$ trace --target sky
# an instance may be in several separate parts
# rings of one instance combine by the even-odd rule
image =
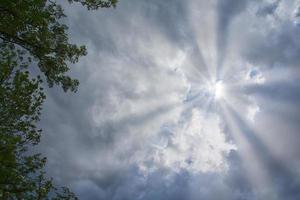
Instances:
[[[88,54],[71,68],[70,75],[80,80],[78,93],[65,93],[59,88],[47,88],[47,98],[40,123],[43,133],[40,149],[48,159],[47,172],[58,184],[70,187],[80,199],[87,200],[227,200],[300,200],[300,111],[300,1],[292,0],[163,0],[120,0],[115,9],[101,9],[97,11],[88,11],[80,5],[63,4],[67,17],[65,21],[69,28],[71,42],[88,46]]]

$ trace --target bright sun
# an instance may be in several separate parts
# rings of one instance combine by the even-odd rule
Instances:
[[[218,81],[214,82],[214,83],[210,85],[209,90],[211,94],[214,98],[215,100],[219,100],[223,98],[225,94],[225,89],[224,85],[222,81]]]
[[[223,97],[224,97],[224,91],[225,93],[224,86],[224,85],[222,81],[217,81],[215,85],[215,99],[219,99]]]

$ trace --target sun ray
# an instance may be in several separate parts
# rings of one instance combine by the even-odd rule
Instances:
[[[221,107],[220,113],[223,117],[224,121],[225,121],[229,131],[230,135],[236,144],[238,149],[237,152],[242,160],[242,164],[247,173],[246,175],[250,181],[253,187],[257,189],[262,197],[265,193],[269,193],[271,192],[262,190],[268,188],[268,190],[272,189],[271,179],[269,175],[266,170],[266,169],[259,156],[259,152],[255,151],[255,149],[251,143],[248,139],[244,134],[245,134],[236,121],[235,117],[233,117],[232,113],[224,103],[219,107]],[[272,191],[274,195],[276,195],[274,191]]]

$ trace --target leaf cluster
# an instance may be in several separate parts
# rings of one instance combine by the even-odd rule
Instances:
[[[64,91],[76,91],[79,84],[78,80],[72,78],[67,75],[71,65],[77,62],[80,57],[87,54],[85,46],[79,46],[69,43],[69,37],[67,33],[68,28],[61,20],[66,17],[61,6],[56,1],[48,0],[1,0],[0,3],[0,199],[50,199],[55,200],[68,199],[77,199],[75,195],[67,188],[63,187],[59,189],[53,184],[53,180],[46,177],[44,168],[46,163],[46,158],[38,153],[34,153],[32,147],[39,144],[42,130],[37,127],[37,122],[39,121],[43,103],[46,97],[43,91],[43,80],[46,80],[50,87],[57,85],[61,86]],[[115,7],[117,0],[68,0],[69,3],[80,3],[88,9],[93,10],[100,8]],[[33,66],[38,66],[39,71],[39,75],[33,74]]]
[[[116,5],[118,1],[119,0],[67,0],[70,2],[68,3],[78,2],[82,4],[82,5],[87,7],[90,10],[97,10],[99,8],[103,8],[116,7]]]
[[[45,76],[50,87],[52,87],[54,84],[61,85],[64,90],[76,91],[77,87],[79,83],[78,80],[73,79],[66,75],[69,70],[69,65],[78,62],[78,58],[87,54],[85,46],[78,46],[74,44],[69,44],[67,32],[68,27],[61,22],[62,18],[66,17],[60,5],[55,2],[44,0],[24,0],[20,1],[2,0],[0,4],[0,38],[5,41],[12,43],[27,51],[27,52],[36,62],[40,70]]]
[[[28,148],[39,143],[41,134],[41,130],[36,125],[39,119],[42,104],[45,98],[41,85],[42,81],[40,77],[31,78],[28,69],[30,63],[30,59],[24,59],[25,52],[17,48],[12,44],[3,41],[0,45],[0,199],[50,199],[48,194],[52,194],[53,199],[76,199],[74,195],[68,189],[64,188],[60,191],[53,185],[52,180],[45,177],[44,167],[47,159],[38,153],[35,154],[29,153]]]

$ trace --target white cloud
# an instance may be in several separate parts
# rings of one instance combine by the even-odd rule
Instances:
[[[227,170],[226,156],[231,150],[236,149],[234,145],[226,141],[225,135],[222,129],[220,119],[217,114],[210,113],[206,113],[198,109],[193,109],[191,118],[180,125],[176,125],[169,130],[172,132],[164,135],[158,135],[157,139],[153,144],[154,149],[151,150],[151,154],[147,156],[149,160],[152,160],[154,166],[150,167],[159,168],[166,168],[172,171],[178,172],[182,170],[186,170],[193,173],[202,172],[219,172]],[[142,164],[143,169],[146,168]]]
[[[263,115],[267,106],[256,99],[258,90],[262,93],[268,91],[273,98],[272,88],[268,88],[268,84],[275,80],[283,82],[293,76],[293,81],[300,77],[289,66],[298,66],[299,57],[297,53],[299,49],[297,31],[293,23],[295,18],[291,1],[281,1],[275,8],[272,1],[250,1],[242,0],[233,6],[232,0],[214,2],[192,0],[186,1],[162,1],[158,0],[144,1],[137,0],[127,1],[119,1],[117,9],[90,13],[81,8],[68,7],[71,32],[75,35],[75,42],[88,44],[89,53],[78,66],[88,66],[75,69],[74,75],[80,78],[81,85],[77,94],[67,96],[57,91],[49,92],[42,126],[45,131],[43,146],[49,161],[49,170],[55,178],[73,184],[80,194],[85,195],[89,188],[99,195],[99,199],[167,199],[174,196],[177,183],[169,180],[169,176],[190,176],[180,194],[189,199],[198,199],[197,195],[202,194],[203,199],[235,199],[255,199],[244,186],[239,184],[244,175],[242,171],[235,173],[240,164],[232,163],[232,153],[238,152],[237,148],[230,140],[230,134],[223,126],[226,120],[219,115],[219,103],[228,101],[233,110],[252,126],[259,114]],[[210,85],[216,81],[216,71],[218,67],[222,69],[218,80],[224,84],[223,97],[218,101],[210,101],[215,94]],[[227,176],[234,188],[229,188],[222,178],[211,177],[210,174],[225,176],[230,169],[234,172]],[[192,186],[191,179],[196,182],[203,179],[208,182]],[[283,90],[283,97],[295,97]],[[218,196],[215,191],[221,191],[222,197]],[[136,198],[128,197],[137,192]],[[260,8],[265,14],[257,14]],[[188,198],[186,193],[196,194]],[[98,196],[94,194],[87,198],[94,198]],[[127,182],[121,182],[127,175]],[[168,190],[172,195],[163,193]],[[288,74],[286,68],[290,69]]]
[[[254,104],[249,106],[248,107],[247,114],[247,118],[250,122],[254,122],[256,114],[259,112],[260,112],[260,107],[258,105]]]

